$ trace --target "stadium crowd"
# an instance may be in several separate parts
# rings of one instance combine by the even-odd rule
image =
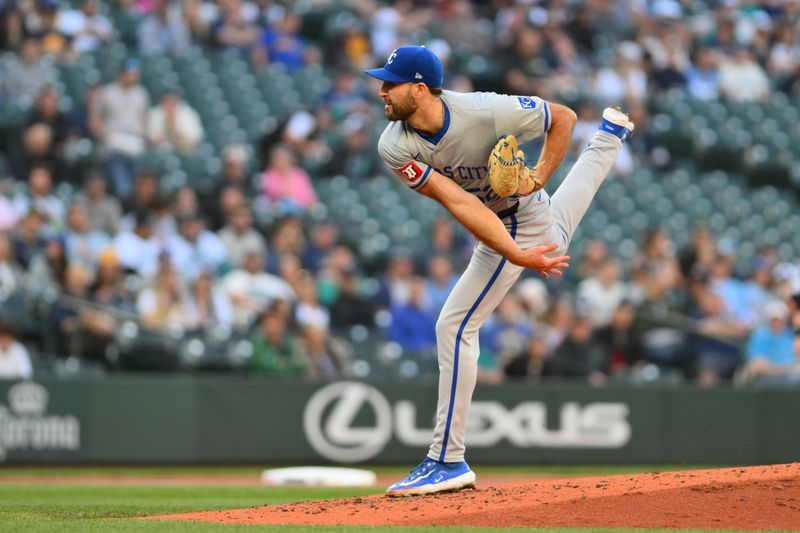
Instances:
[[[360,374],[347,344],[355,327],[374,331],[408,360],[435,362],[434,327],[437,315],[475,243],[448,219],[438,219],[416,248],[392,248],[383,267],[364,263],[333,220],[313,216],[321,199],[314,183],[339,174],[363,180],[384,172],[377,160],[371,131],[383,118],[360,71],[381,62],[399,44],[424,42],[444,60],[447,88],[537,95],[575,105],[579,114],[574,150],[579,151],[597,124],[597,108],[614,101],[630,111],[638,131],[613,172],[622,178],[638,165],[660,166],[667,155],[648,131],[648,98],[669,92],[697,100],[767,101],[774,92],[800,97],[800,2],[795,0],[736,0],[522,1],[274,2],[270,0],[125,0],[103,3],[93,0],[0,0],[0,115],[10,108],[25,109],[25,121],[5,128],[0,147],[0,291],[5,312],[0,334],[0,376],[29,376],[34,371],[20,338],[37,350],[117,367],[112,354],[121,322],[131,320],[152,331],[235,331],[251,339],[250,371],[284,377],[327,379]],[[792,330],[800,327],[800,265],[779,260],[774,248],[763,246],[747,269],[737,269],[736,246],[700,225],[686,248],[676,250],[666,229],[647,231],[631,264],[621,264],[601,240],[588,244],[561,281],[523,277],[482,330],[480,367],[483,380],[569,378],[601,385],[618,378],[646,381],[676,377],[708,386],[732,380],[800,384],[800,349]],[[311,109],[297,110],[280,121],[278,129],[250,143],[219,146],[222,167],[207,192],[186,185],[166,190],[161,176],[143,163],[146,152],[157,151],[191,155],[203,141],[207,127],[176,86],[154,96],[140,83],[140,57],[163,53],[178,57],[196,49],[233,49],[259,70],[281,64],[289,73],[317,63],[331,73],[331,86]],[[121,41],[130,53],[114,78],[94,85],[65,113],[54,64],[71,63]],[[10,312],[16,298],[50,302],[35,331],[22,332]],[[93,148],[93,165],[75,165],[73,154],[88,142]],[[255,220],[258,207],[274,214],[267,226]]]

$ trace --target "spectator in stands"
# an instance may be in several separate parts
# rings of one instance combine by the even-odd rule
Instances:
[[[645,232],[643,242],[643,249],[631,260],[631,268],[636,271],[645,272],[649,275],[658,277],[660,281],[669,290],[677,284],[679,272],[679,267],[674,254],[673,244],[668,234],[659,228]]]
[[[642,66],[643,54],[641,47],[636,43],[629,41],[624,41],[617,46],[615,62],[613,66],[602,67],[596,72],[593,84],[593,95],[601,101],[623,102],[628,100],[637,101],[643,100],[647,96],[648,90],[647,77]]]
[[[17,224],[20,216],[14,204],[11,200],[5,193],[12,181],[4,178],[0,173],[0,231],[13,231]]]
[[[320,304],[313,276],[306,273],[300,277],[297,289],[298,300],[295,310],[295,321],[302,335],[306,351],[312,362],[319,377],[327,380],[334,379],[340,375],[342,367],[345,361],[343,355],[338,353],[330,338],[330,315],[328,310]]]
[[[695,227],[693,231],[690,243],[682,249],[679,255],[679,264],[681,273],[685,279],[690,279],[694,277],[708,275],[710,272],[717,255],[716,246],[713,236],[709,228],[705,224],[700,224]]]
[[[114,36],[114,28],[106,17],[98,12],[98,2],[94,0],[80,0],[80,9],[74,9],[62,11],[57,18],[57,27],[60,32],[70,38],[72,50],[78,53],[87,53],[95,51],[110,43]]]
[[[408,302],[411,290],[412,279],[414,271],[414,266],[411,253],[407,248],[397,247],[391,251],[391,255],[386,269],[386,273],[380,281],[380,286],[375,298],[378,305],[384,307],[389,307],[399,305],[404,305]]]
[[[113,246],[118,255],[122,268],[128,272],[132,272],[144,277],[153,276],[157,272],[159,265],[159,257],[162,252],[162,245],[154,232],[155,216],[151,211],[136,211],[134,215],[134,227],[130,230],[122,230],[114,239]]]
[[[595,326],[602,327],[610,323],[616,309],[626,296],[626,289],[624,284],[620,279],[620,269],[619,262],[614,258],[608,258],[602,264],[597,274],[582,281],[577,289],[577,306],[580,312],[591,319]]]
[[[62,55],[67,51],[69,43],[66,37],[59,30],[57,25],[59,14],[59,0],[39,0],[36,13],[36,17],[38,20],[38,27],[29,29],[29,33],[41,43],[44,54]]]
[[[167,90],[162,96],[160,105],[151,109],[147,117],[147,138],[153,147],[165,150],[186,153],[195,149],[202,139],[204,132],[200,118],[196,111],[183,101],[175,90]]]
[[[126,214],[120,224],[123,229],[133,227],[133,221],[132,214],[141,211],[154,211],[163,200],[159,190],[159,178],[151,169],[142,169],[137,175],[134,182],[133,193],[129,199],[123,203]]]
[[[273,148],[270,157],[270,162],[262,175],[262,186],[263,194],[270,204],[275,206],[285,213],[292,214],[298,214],[307,210],[317,202],[317,198],[309,176],[301,167],[297,166],[294,156],[287,147],[280,145]]]
[[[58,293],[64,287],[67,264],[64,240],[62,236],[50,236],[43,245],[30,259],[26,264],[27,268],[25,276],[25,287],[28,292],[36,296],[46,295],[51,296]]]
[[[14,171],[18,179],[23,179],[30,174],[31,169],[37,166],[44,166],[50,169],[51,177],[60,182],[65,181],[66,175],[64,159],[57,149],[53,142],[53,131],[49,125],[42,123],[36,123],[23,131],[22,142],[15,161]]]
[[[110,245],[110,239],[106,234],[90,229],[87,211],[82,204],[75,203],[70,206],[67,216],[67,222],[65,236],[67,258],[70,264],[78,264],[86,268],[88,272],[94,272],[98,262],[101,252]]]
[[[82,325],[81,314],[84,309],[83,304],[87,301],[90,281],[90,273],[83,267],[77,264],[66,267],[63,290],[58,296],[57,300],[50,309],[50,323],[52,327],[55,345],[61,348],[60,353],[66,356],[80,356],[82,352],[83,329]]]
[[[523,351],[507,363],[504,369],[505,375],[512,378],[523,378],[534,381],[540,381],[544,373],[545,367],[547,360],[547,345],[543,337],[539,335],[534,335],[529,341]]]
[[[305,248],[305,236],[303,230],[303,222],[299,217],[293,216],[284,216],[274,227],[273,232],[270,238],[270,254],[267,258],[266,263],[266,270],[281,276],[286,270],[285,262],[296,263],[295,259],[300,257]]]
[[[138,27],[138,40],[140,52],[147,54],[164,54],[181,55],[187,52],[192,43],[188,26],[184,17],[183,9],[180,3],[169,0],[155,0],[155,6],[152,12],[145,17]]]
[[[185,288],[179,275],[173,268],[162,263],[161,267],[155,276],[152,285],[146,288],[139,293],[136,304],[138,314],[144,326],[157,330],[165,330],[175,327],[186,329],[192,329],[197,326],[192,311],[191,296]]]
[[[243,2],[239,0],[223,0],[220,4],[221,12],[219,17],[212,25],[210,31],[211,41],[216,47],[237,49],[244,55],[249,55],[254,46],[258,43],[260,31],[257,25],[247,21],[243,18]]]
[[[228,256],[224,245],[217,235],[206,229],[202,218],[197,214],[184,214],[178,221],[179,231],[167,240],[165,244],[165,250],[169,255],[173,266],[187,281],[194,281],[203,270],[209,269],[216,273],[224,273],[229,267]]]
[[[122,215],[120,203],[116,198],[107,193],[107,183],[103,174],[97,170],[90,170],[86,175],[82,189],[75,197],[75,202],[81,205],[87,210],[90,230],[101,232],[109,236],[114,236],[118,233]]]
[[[789,323],[789,309],[783,302],[776,302],[769,303],[765,311],[767,319],[766,324],[759,327],[751,335],[747,349],[748,364],[747,369],[749,378],[759,383],[772,384],[793,384],[800,383],[800,354],[796,354],[794,350],[794,341],[792,329]]]
[[[254,198],[254,193],[252,185],[247,174],[247,170],[249,162],[249,152],[243,145],[227,145],[222,152],[222,175],[215,181],[216,185],[209,191],[203,194],[201,198],[202,209],[210,218],[217,228],[227,223],[226,207],[231,205],[230,200],[236,196],[246,198],[248,202]]]
[[[310,239],[304,250],[302,258],[303,267],[314,274],[318,273],[330,254],[336,246],[338,242],[338,230],[335,224],[329,220],[323,220],[313,225],[310,231]]]
[[[4,300],[20,286],[22,281],[22,271],[20,266],[13,255],[13,246],[9,235],[4,232],[0,232],[0,301]]]
[[[31,379],[33,376],[33,368],[30,357],[27,350],[24,345],[17,341],[15,328],[10,322],[5,321],[0,324],[0,379],[10,380],[17,379]]]
[[[44,225],[44,216],[35,209],[31,209],[21,217],[13,236],[14,255],[22,266],[23,268],[27,268],[32,258],[44,249],[46,232]]]
[[[607,358],[607,352],[592,338],[593,328],[591,320],[582,316],[577,316],[570,328],[567,336],[554,352],[552,357],[548,362],[548,375],[567,378],[583,378],[593,385],[605,385],[610,367],[610,362]]]
[[[722,242],[717,256],[709,273],[709,289],[720,298],[724,313],[744,326],[754,326],[758,319],[758,310],[750,307],[746,287],[740,280],[733,276],[732,270],[735,258],[732,245],[726,245]]]
[[[264,65],[274,63],[283,64],[289,71],[295,71],[299,69],[305,64],[307,51],[305,42],[299,34],[301,22],[300,16],[290,10],[285,10],[283,19],[265,30],[258,39],[259,48],[254,56],[255,63]]]
[[[228,217],[228,223],[217,234],[225,247],[231,266],[235,268],[242,268],[246,253],[255,253],[261,256],[266,255],[267,247],[263,236],[253,226],[252,214],[246,203],[234,208]]]
[[[527,320],[521,308],[518,296],[515,292],[509,292],[503,299],[482,329],[480,337],[481,355],[491,355],[499,368],[505,367],[508,363],[525,350],[534,332],[532,326]]]
[[[609,370],[616,374],[624,370],[633,368],[640,365],[643,361],[643,351],[638,333],[633,328],[635,316],[635,308],[630,302],[622,301],[619,306],[615,309],[610,323],[595,330],[593,335],[596,343],[604,349],[603,359],[609,362]]]
[[[754,323],[750,325],[754,327],[756,323],[763,321],[763,313],[768,303],[776,299],[770,290],[773,282],[772,274],[772,270],[774,266],[774,261],[764,255],[757,255],[752,264],[748,279],[743,282],[742,290],[744,299],[748,308],[753,310]]]
[[[258,250],[248,250],[245,254],[243,268],[233,270],[223,277],[221,284],[221,289],[230,299],[233,305],[236,318],[236,324],[240,327],[245,328],[251,325],[258,314],[262,312],[277,300],[292,303],[296,300],[295,292],[287,282],[279,277],[264,271],[264,263],[262,253]]]
[[[280,378],[295,378],[307,375],[310,366],[307,356],[302,351],[296,338],[288,332],[287,319],[278,306],[272,306],[260,314],[257,322],[259,327],[252,339],[253,349],[250,368],[254,372]]]
[[[360,179],[372,177],[379,173],[380,167],[376,161],[372,144],[372,140],[369,135],[369,124],[364,118],[358,115],[351,115],[342,122],[340,129],[343,138],[342,142],[336,149],[336,156],[331,158],[325,168],[325,174],[330,176],[343,175],[353,179]]]
[[[55,153],[59,157],[63,156],[64,149],[68,139],[73,129],[72,123],[69,117],[59,109],[59,101],[57,93],[53,88],[48,86],[42,89],[38,94],[33,108],[27,120],[27,125],[28,129],[38,124],[44,124],[49,126],[52,139],[52,146]]]
[[[362,120],[370,116],[374,107],[370,97],[365,91],[360,88],[352,71],[344,70],[335,75],[333,87],[322,95],[317,110],[318,114],[323,113],[327,114],[335,121],[339,122],[354,115]]]
[[[339,330],[358,325],[369,327],[374,326],[374,304],[362,294],[358,272],[354,269],[346,269],[342,274],[338,294],[331,307],[332,325]]]
[[[425,305],[425,280],[419,277],[410,278],[408,299],[403,303],[397,303],[391,306],[390,310],[391,318],[391,323],[387,331],[388,339],[399,344],[407,356],[419,356],[429,358],[434,355],[436,343],[435,328],[436,318]]]
[[[689,96],[699,100],[709,101],[718,99],[720,92],[720,79],[718,67],[718,57],[717,52],[713,49],[708,47],[704,47],[696,50],[694,63],[688,69],[686,75],[686,89]]]
[[[122,267],[118,253],[113,248],[107,247],[100,252],[98,259],[97,272],[90,289],[89,298],[93,303],[125,312],[134,312],[135,310],[131,295],[126,287]]]
[[[548,311],[544,315],[544,321],[540,324],[541,336],[545,343],[546,347],[546,352],[549,358],[555,350],[563,341],[566,337],[575,315],[572,302],[568,297],[562,297],[551,300]]]
[[[450,258],[444,255],[435,255],[429,258],[427,269],[428,276],[425,291],[427,298],[427,306],[434,316],[438,316],[447,298],[458,280],[458,276],[453,272],[453,268]]]
[[[597,240],[591,240],[587,245],[577,266],[577,274],[576,279],[583,280],[596,276],[609,257],[608,247],[603,241]]]
[[[33,39],[24,39],[19,55],[12,55],[9,63],[5,70],[5,94],[10,104],[26,107],[32,105],[34,97],[47,87],[53,84],[55,80],[53,69],[42,55],[40,43]]]
[[[0,9],[0,50],[16,52],[20,49],[26,34],[25,27],[22,14],[17,5],[4,2],[5,5]]]
[[[35,166],[28,175],[28,189],[26,193],[20,192],[13,199],[16,210],[22,215],[33,210],[37,211],[48,228],[52,230],[59,230],[64,226],[65,209],[64,202],[52,193],[52,174],[48,166]]]
[[[720,93],[727,99],[734,102],[753,101],[766,101],[770,93],[770,84],[765,72],[753,59],[751,52],[746,48],[739,48],[733,53],[732,57],[722,63],[720,70]]]
[[[687,377],[694,376],[695,362],[689,351],[687,331],[693,327],[690,318],[677,311],[683,309],[685,304],[677,298],[675,292],[667,279],[654,273],[648,273],[641,276],[643,300],[637,305],[633,328],[634,335],[641,339],[643,357],[648,361],[667,371],[679,370]]]
[[[460,270],[466,267],[469,260],[474,243],[471,238],[466,237],[462,234],[456,232],[455,228],[451,219],[446,217],[437,217],[430,226],[428,238],[421,241],[425,242],[417,253],[418,257],[431,257],[435,255],[445,255],[452,261],[454,270]]]
[[[138,170],[140,157],[144,154],[146,147],[147,113],[150,107],[149,96],[143,87],[138,84],[140,67],[136,59],[126,59],[123,64],[116,82],[102,87],[90,110],[90,127],[95,138],[99,140],[107,158],[107,164],[115,195],[125,201],[131,196],[134,177]]]
[[[191,312],[193,319],[193,327],[202,330],[208,330],[213,327],[230,328],[234,325],[234,311],[231,301],[216,283],[212,272],[204,269],[192,284]]]
[[[136,311],[125,287],[117,255],[113,249],[107,248],[101,252],[98,262],[97,274],[90,286],[87,297],[87,301],[93,304],[84,306],[80,311],[81,336],[79,354],[83,358],[110,363],[107,356],[108,350],[111,345],[120,317],[117,312],[130,313]]]

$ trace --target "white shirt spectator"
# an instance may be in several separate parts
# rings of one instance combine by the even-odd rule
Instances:
[[[207,230],[202,230],[194,241],[190,242],[180,234],[174,235],[167,240],[165,248],[170,257],[171,264],[186,280],[193,281],[204,270],[209,270],[216,273],[219,269],[228,259],[226,250],[224,245],[217,235]]]
[[[746,50],[738,50],[735,55],[733,60],[724,62],[720,68],[720,89],[724,96],[730,100],[740,102],[765,100],[770,95],[770,82],[764,70],[750,57],[750,53]]]
[[[204,130],[199,116],[196,111],[173,95],[166,95],[159,106],[155,107],[149,111],[147,121],[147,134],[149,142],[154,146],[186,152],[193,150],[203,138]]]
[[[143,87],[137,84],[125,86],[116,82],[102,87],[95,103],[104,132],[103,141],[105,149],[111,152],[117,152],[130,157],[137,157],[143,154],[145,150],[145,124],[148,111],[150,107],[149,96]]]
[[[27,349],[20,343],[12,340],[5,350],[0,343],[0,379],[30,379],[33,375],[33,367]]]
[[[329,327],[330,319],[329,311],[320,305],[315,306],[302,302],[297,305],[295,316],[298,326],[305,327],[313,327],[318,329],[327,331]]]
[[[252,323],[258,313],[266,308],[277,299],[289,302],[294,302],[296,298],[294,291],[288,283],[280,277],[264,272],[256,272],[252,273],[244,269],[234,271],[225,276],[221,283],[221,287],[234,304],[237,325],[246,326]]]
[[[226,226],[219,231],[219,236],[226,248],[228,252],[231,263],[234,267],[242,267],[245,256],[249,253],[257,253],[260,255],[265,255],[267,251],[267,245],[262,235],[256,230],[252,228],[241,233],[237,233],[231,226]]]
[[[155,274],[159,265],[159,256],[162,250],[162,246],[155,236],[145,239],[138,235],[132,231],[127,231],[119,234],[115,239],[113,243],[113,247],[117,253],[122,267],[128,270],[132,270],[145,277],[149,277]]]
[[[11,200],[4,195],[0,195],[0,231],[8,231],[16,227],[19,217],[18,211]]]
[[[41,56],[39,43],[33,40],[26,40],[19,55],[12,55],[5,73],[5,91],[9,101],[16,104],[26,102],[33,103],[33,99],[43,88],[54,83],[55,79],[54,70],[49,59]]]
[[[60,13],[57,20],[56,25],[60,33],[72,38],[72,45],[75,50],[82,53],[96,50],[106,43],[110,41],[113,35],[113,27],[106,17],[96,13],[96,2],[90,1],[84,3],[81,10],[67,10]]]
[[[600,268],[597,274],[584,280],[579,284],[577,292],[577,308],[581,313],[589,316],[595,326],[601,327],[609,324],[613,317],[614,312],[626,296],[626,288],[624,283],[619,280],[619,267],[616,259],[608,259]]]
[[[157,3],[156,10],[144,19],[139,26],[138,30],[139,46],[140,51],[146,54],[163,53],[183,54],[191,44],[191,36],[183,14],[183,7],[177,2],[171,3],[166,0]]]

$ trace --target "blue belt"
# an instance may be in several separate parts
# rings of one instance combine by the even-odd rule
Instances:
[[[501,211],[496,214],[501,219],[506,218],[516,213],[519,207],[519,202],[515,202],[512,206]]]

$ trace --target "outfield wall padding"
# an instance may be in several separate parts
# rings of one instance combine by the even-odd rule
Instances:
[[[323,384],[300,384],[237,376],[125,376],[85,379],[0,382],[0,461],[10,464],[59,463],[138,463],[142,464],[239,463],[416,463],[424,456],[432,433],[436,393],[435,384],[339,382]],[[509,383],[495,386],[479,385],[475,392],[467,440],[469,460],[485,464],[554,463],[772,463],[796,461],[800,455],[800,389],[714,389],[612,386],[598,389],[575,385]]]

